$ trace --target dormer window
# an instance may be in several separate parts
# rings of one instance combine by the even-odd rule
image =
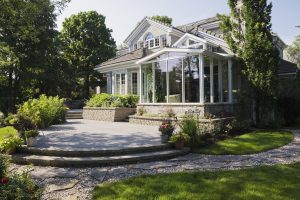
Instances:
[[[160,42],[159,37],[154,37],[152,33],[148,33],[145,38],[144,47],[147,48],[156,48],[160,46]]]

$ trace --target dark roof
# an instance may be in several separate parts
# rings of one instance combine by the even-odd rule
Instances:
[[[282,75],[287,74],[296,74],[299,69],[296,64],[282,59],[280,59],[279,63],[278,74]]]
[[[139,48],[139,49],[132,51],[123,55],[117,56],[105,62],[100,65],[101,67],[114,64],[130,61],[137,60],[142,58],[152,53],[153,52],[149,50],[144,48]]]
[[[175,27],[185,32],[189,32],[191,31],[195,28],[203,26],[203,25],[218,21],[219,21],[219,19],[216,15],[215,17],[207,18],[208,19],[199,20],[195,22],[190,23]]]

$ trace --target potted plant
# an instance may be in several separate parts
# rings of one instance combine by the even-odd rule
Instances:
[[[166,122],[164,122],[160,125],[159,130],[161,133],[161,141],[162,143],[166,143],[170,140],[169,139],[171,136],[174,130],[174,127],[170,121]]]
[[[4,138],[0,145],[0,149],[1,151],[6,153],[8,154],[12,154],[16,152],[17,148],[21,146],[23,144],[23,140],[20,137],[16,136],[10,136],[5,138]]]
[[[39,133],[36,129],[32,129],[34,130],[25,131],[26,143],[28,147],[32,147],[37,145],[37,141],[36,137],[40,134]]]
[[[182,132],[179,132],[171,136],[170,141],[175,144],[175,148],[178,149],[183,149],[184,147],[184,143],[188,142],[190,140],[190,136]]]

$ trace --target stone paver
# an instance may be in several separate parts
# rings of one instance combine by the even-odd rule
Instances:
[[[74,199],[91,199],[91,192],[96,185],[100,183],[117,181],[123,179],[146,174],[169,173],[184,171],[203,171],[226,170],[233,170],[265,165],[284,164],[288,164],[296,162],[300,162],[300,130],[296,131],[293,131],[295,135],[295,138],[293,142],[281,148],[251,155],[224,155],[220,156],[206,155],[192,154],[165,161],[147,163],[131,165],[127,165],[118,167],[94,168],[74,169],[69,168],[65,169],[46,167],[48,168],[38,167],[30,167],[32,168],[30,172],[40,186],[46,188],[41,199],[65,199],[69,198]],[[18,171],[18,166],[14,164],[11,168]],[[25,166],[20,168],[26,170]]]
[[[158,126],[148,126],[118,122],[105,122],[89,120],[69,120],[66,124],[54,125],[47,129],[42,131],[38,139],[38,144],[37,148],[43,149],[72,151],[81,150],[90,150],[113,149],[119,149],[135,147],[150,146],[161,145],[160,134],[158,130]]]

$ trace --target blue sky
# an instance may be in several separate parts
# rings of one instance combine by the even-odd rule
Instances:
[[[173,25],[179,25],[214,16],[218,13],[225,14],[229,14],[229,9],[227,4],[227,0],[146,0],[73,0],[58,18],[58,28],[61,29],[63,20],[68,17],[81,11],[95,10],[100,13],[106,16],[106,25],[113,30],[112,34],[117,43],[118,44],[122,43],[138,22],[145,16],[162,15],[166,15],[173,18]],[[272,15],[273,31],[277,33],[287,44],[291,43],[297,35],[300,35],[300,28],[296,28],[295,26],[300,24],[300,0],[271,0],[273,4],[273,11]]]

